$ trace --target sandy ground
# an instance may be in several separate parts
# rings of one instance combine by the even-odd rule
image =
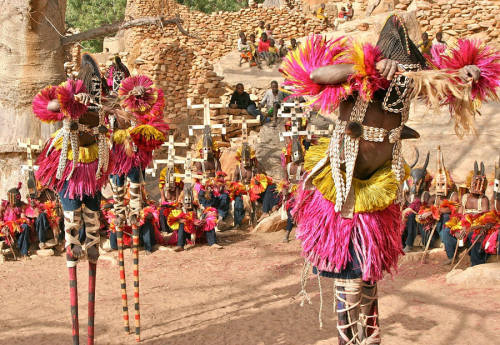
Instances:
[[[281,345],[336,344],[335,320],[332,309],[332,281],[322,279],[325,304],[323,314],[324,328],[319,330],[318,321],[319,296],[317,280],[313,277],[309,282],[309,290],[314,304],[300,307],[298,299],[294,298],[299,290],[299,279],[302,263],[298,241],[280,244],[283,233],[263,234],[252,234],[242,231],[228,231],[219,235],[219,242],[226,247],[218,251],[203,245],[180,253],[159,250],[148,256],[140,256],[142,340],[143,344],[208,345]],[[456,345],[477,344],[498,344],[500,333],[500,288],[466,289],[445,285],[445,275],[448,269],[438,264],[444,257],[433,257],[427,265],[405,262],[394,279],[387,277],[380,284],[380,310],[384,344],[452,344]],[[24,262],[7,262],[0,266],[0,344],[18,345],[25,344],[50,345],[71,344],[71,332],[67,272],[63,257],[36,258]],[[96,307],[96,344],[135,344],[134,335],[125,335],[122,328],[118,267],[108,260],[100,260],[98,265]],[[80,330],[81,343],[86,343],[87,264],[83,262],[79,264]],[[131,251],[126,250],[129,302],[132,297]]]

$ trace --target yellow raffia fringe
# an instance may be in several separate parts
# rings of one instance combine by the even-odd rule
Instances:
[[[239,161],[241,158],[242,148],[241,146],[237,149],[236,153],[236,157]],[[254,149],[251,146],[250,151],[250,158],[252,159],[256,158],[256,154]]]
[[[130,136],[129,131],[128,129],[118,129],[113,132],[113,143],[119,145],[123,145],[125,152],[127,156],[132,157],[134,154],[132,143],[132,140]]]
[[[130,130],[130,134],[133,135],[138,134],[148,139],[153,139],[157,140],[164,141],[166,140],[165,135],[160,131],[154,127],[150,125],[139,125]]]
[[[171,216],[172,218],[177,217],[182,213],[182,211],[178,209],[175,209],[174,211],[173,209],[169,215],[169,219]],[[170,223],[169,222],[169,226],[173,231],[177,231],[179,229],[179,225],[180,225],[179,221],[174,222],[176,223],[170,225]]]
[[[161,170],[161,171],[159,179],[159,188],[162,189],[166,182],[167,167],[166,167]],[[182,181],[180,177],[175,177],[175,183],[179,183]],[[174,169],[174,173],[180,173],[179,169],[176,166]]]
[[[125,129],[118,129],[113,132],[113,142],[117,144],[123,144],[128,137],[129,139],[129,134],[127,130]]]
[[[457,135],[461,138],[464,134],[471,133],[476,134],[476,130],[474,124],[474,118],[480,104],[471,98],[471,83],[465,83],[459,82],[459,76],[457,72],[437,70],[424,70],[413,72],[406,72],[403,74],[412,79],[413,83],[412,93],[409,98],[413,99],[419,97],[425,98],[429,107],[437,112],[443,104],[442,100],[450,99],[451,110],[454,121],[454,129]]]
[[[200,138],[197,143],[196,146],[196,150],[199,151],[203,148],[203,136],[200,136]],[[214,152],[218,151],[218,144],[212,137],[212,144],[213,142],[212,149]]]
[[[81,163],[86,163],[86,164],[94,162],[98,159],[98,147],[97,143],[95,143],[86,147],[80,146],[78,162]],[[63,139],[60,138],[55,142],[54,147],[55,149],[60,151],[62,148],[62,143]],[[70,145],[67,154],[67,159],[71,161],[73,160],[73,152]],[[53,139],[56,136],[59,130],[52,134]]]
[[[353,178],[352,183],[352,188],[354,188],[355,200],[354,212],[373,212],[383,210],[392,204],[397,197],[398,189],[400,184],[392,171],[391,163],[389,160],[385,165],[380,168],[367,180],[362,180]],[[314,177],[312,182],[325,198],[335,204],[336,199],[336,191],[331,172],[330,164],[326,164],[320,172]],[[329,145],[329,138],[321,138],[319,144],[310,147],[305,156],[305,169],[310,170],[315,166],[318,161],[322,159],[325,155]],[[409,168],[405,165],[405,174],[409,175]]]

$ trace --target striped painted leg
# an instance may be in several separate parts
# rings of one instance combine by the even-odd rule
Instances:
[[[372,284],[366,282],[362,282],[361,298],[360,317],[361,329],[363,330],[361,339],[367,344],[380,344],[381,340],[378,316],[378,308],[377,287],[376,283]]]
[[[124,264],[123,241],[123,230],[119,225],[116,229],[117,241],[118,253],[119,269],[120,281],[121,295],[122,305],[123,319],[124,329],[127,334],[131,333],[130,332],[128,305],[126,285],[125,271]]]
[[[77,261],[67,260],[67,264],[69,272],[70,299],[71,312],[72,326],[72,335],[73,345],[79,345],[79,330],[78,307],[78,301],[77,278]],[[67,256],[71,256],[70,248],[68,245],[67,250]]]
[[[140,340],[140,316],[139,293],[139,251],[138,253],[139,247],[139,230],[136,222],[132,225],[133,233],[133,258],[134,290],[134,299],[135,321],[135,327],[136,341],[139,342]]]
[[[88,299],[88,342],[87,340],[88,345],[94,345],[94,328],[95,306],[95,297],[96,275],[96,263],[89,262],[89,276]]]
[[[335,295],[337,315],[338,345],[355,345],[359,344],[360,335],[359,332],[359,315],[361,300],[361,279],[335,279]]]

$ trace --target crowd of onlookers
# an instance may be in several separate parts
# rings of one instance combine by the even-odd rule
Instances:
[[[343,23],[352,19],[354,15],[354,11],[352,7],[352,4],[348,2],[346,5],[341,7],[337,14],[336,19],[335,17],[332,23],[330,18],[325,11],[326,7],[323,2],[314,12],[313,10],[313,15],[324,23],[325,27],[333,26],[334,29],[338,27],[339,24]]]
[[[244,31],[240,31],[238,42],[238,50],[240,53],[240,59],[239,63],[241,67],[243,62],[248,62],[252,66],[262,67],[262,62],[265,62],[269,66],[276,64],[286,55],[288,51],[297,47],[297,43],[295,39],[290,39],[290,45],[286,44],[284,39],[281,39],[277,42],[275,41],[270,24],[266,25],[264,21],[261,21],[255,33],[251,33],[248,38]]]
[[[425,56],[429,56],[430,58],[432,48],[434,47],[439,50],[439,51],[444,50],[447,48],[447,44],[443,37],[443,33],[440,31],[436,33],[435,38],[431,41],[427,32],[423,32],[421,38],[422,40],[419,42],[418,47],[423,55]]]
[[[272,66],[279,63],[286,54],[297,47],[297,42],[295,38],[292,38],[288,45],[283,38],[276,40],[273,35],[271,24],[260,21],[258,26],[254,33],[246,33],[240,30],[237,46],[240,55],[239,66],[248,61],[251,67],[256,66],[261,69],[263,61],[268,66]],[[353,19],[354,11],[351,4],[347,2],[346,6],[342,6],[333,22],[333,27],[336,28],[340,23]],[[312,14],[317,18],[325,23],[325,27],[331,26],[330,20],[325,12],[325,4],[321,4]]]

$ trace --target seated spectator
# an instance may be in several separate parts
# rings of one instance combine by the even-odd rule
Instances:
[[[252,53],[253,61],[258,67],[259,68],[261,68],[260,59],[258,54],[257,47],[255,41],[255,34],[251,34],[249,38],[248,44],[250,48],[250,52]]]
[[[262,109],[264,106],[267,110],[267,117],[273,117],[273,121],[272,126],[276,128],[277,122],[277,114],[281,103],[286,96],[283,92],[279,91],[278,82],[273,80],[271,83],[271,89],[267,90],[262,100],[259,105]]]
[[[325,14],[325,5],[323,2],[318,9],[314,12],[314,15],[325,24],[326,28],[327,27],[329,26],[328,19]]]
[[[447,48],[447,44],[443,39],[443,35],[442,31],[438,31],[440,32],[437,32],[435,38],[432,42],[432,46],[436,46],[444,50]]]
[[[243,109],[247,111],[251,115],[255,117],[260,116],[262,117],[262,122],[263,118],[262,113],[257,108],[255,103],[250,99],[250,95],[244,91],[244,87],[242,83],[238,83],[236,86],[236,91],[232,95],[230,101],[229,107],[233,109]]]
[[[258,55],[260,59],[262,59],[266,60],[268,67],[270,64],[270,54],[269,52],[270,42],[267,37],[267,33],[266,35],[265,31],[262,35],[258,45]]]
[[[250,46],[247,41],[245,34],[242,32],[240,32],[240,37],[238,40],[238,50],[240,53],[240,57],[239,66],[241,67],[243,61],[249,62],[251,64],[253,59],[253,55],[251,51]]]
[[[347,3],[346,7],[346,11],[344,15],[345,21],[352,20],[354,13],[351,3]]]
[[[335,28],[337,28],[340,23],[344,23],[346,20],[346,14],[347,12],[345,7],[341,7],[341,9],[338,14],[338,18],[336,18],[334,24]]]
[[[291,46],[290,46],[289,50],[292,51],[296,49],[298,47],[297,42],[295,38],[292,38],[290,42]]]
[[[285,43],[284,39],[280,39],[279,42],[278,49],[279,57],[281,58],[285,57],[288,52],[288,48]]]
[[[264,21],[260,21],[259,23],[259,27],[256,30],[256,38],[259,39],[260,39],[263,33],[265,33],[265,25]]]
[[[423,32],[421,37],[422,39],[423,40],[419,42],[418,47],[423,55],[425,55],[430,56],[432,43],[429,39],[428,34],[427,32]]]
[[[272,39],[270,39],[269,42],[270,43],[269,50],[269,59],[270,65],[273,65],[279,61],[279,53],[278,49],[275,45],[275,41]]]
[[[273,39],[273,35],[272,31],[271,26],[272,25],[268,24],[266,26],[266,31],[265,31],[269,40]]]

